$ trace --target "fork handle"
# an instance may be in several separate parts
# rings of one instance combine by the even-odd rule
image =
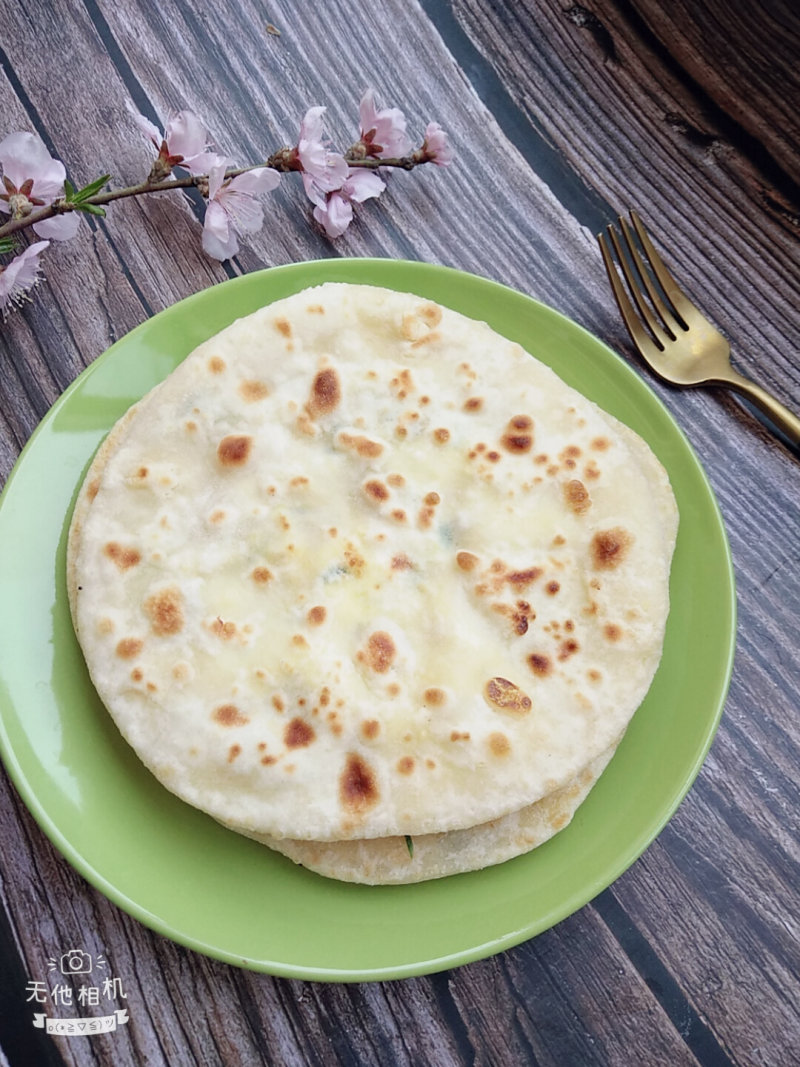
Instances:
[[[800,446],[800,418],[759,385],[734,371],[722,378],[721,382],[748,399],[756,405],[785,436],[796,446]]]

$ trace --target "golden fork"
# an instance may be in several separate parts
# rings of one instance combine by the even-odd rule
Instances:
[[[629,225],[623,217],[618,218],[622,241],[613,225],[608,226],[605,234],[598,235],[601,252],[615,298],[628,331],[642,358],[659,377],[672,384],[685,387],[707,384],[727,387],[747,398],[760,409],[795,446],[800,445],[800,418],[762,388],[733,369],[730,363],[730,345],[724,337],[683,293],[655,250],[638,214],[632,210],[630,216],[634,231],[647,260],[646,266]],[[620,269],[633,298],[631,302],[616,270],[610,245],[615,252]],[[652,283],[651,271],[661,291]]]

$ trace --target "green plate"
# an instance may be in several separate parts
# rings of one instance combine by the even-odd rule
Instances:
[[[721,716],[732,664],[735,633],[735,595],[730,555],[717,504],[696,457],[663,405],[627,364],[595,338],[556,312],[497,283],[434,265],[383,260],[342,259],[278,267],[223,283],[161,312],[115,344],[77,379],[48,413],[24,451],[0,500],[0,741],[5,764],[26,804],[49,839],[90,883],[141,922],[185,946],[233,964],[282,976],[333,981],[388,979],[434,972],[491,955],[534,936],[576,911],[617,878],[652,841],[678,806],[701,766]],[[74,498],[96,447],[117,418],[200,342],[260,306],[325,280],[370,283],[418,293],[487,323],[552,365],[562,377],[645,437],[668,470],[679,503],[681,522],[672,575],[672,604],[663,659],[653,685],[608,769],[566,830],[530,854],[486,870],[411,886],[366,887],[327,880],[216,824],[163,789],[124,743],[91,686],[70,622],[65,585],[65,544]]]

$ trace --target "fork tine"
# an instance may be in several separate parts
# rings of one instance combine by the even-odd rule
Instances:
[[[629,213],[638,238],[648,258],[654,274],[663,290],[672,304],[683,328],[688,329],[686,319],[687,315],[698,309],[685,296],[654,247],[639,215],[634,209]]]
[[[654,342],[643,326],[620,279],[609,247],[608,240],[604,234],[599,234],[598,240],[603,260],[616,301],[624,323],[634,343],[644,358],[648,358],[648,353],[654,346]],[[613,231],[610,226],[608,229],[613,238]]]
[[[677,317],[679,328],[686,328],[681,317],[675,315],[674,309],[668,309],[652,282],[650,274],[644,265],[629,226],[624,218],[620,217],[619,222],[631,258],[638,273],[641,282],[670,340],[676,340],[676,334],[672,324]],[[658,267],[663,271],[667,270],[656,255],[652,245],[648,240],[649,252],[646,246],[645,251],[655,274],[657,268],[652,264],[651,253],[658,261]],[[637,235],[644,229],[639,219],[639,229],[637,229]],[[632,210],[631,215],[632,221],[635,214]]]
[[[614,226],[607,227],[619,264],[620,270],[626,282],[641,317],[644,321],[657,346],[663,350],[669,342],[675,340],[675,335],[672,331],[657,320],[647,303],[642,292],[643,282],[646,277],[646,271],[638,251],[632,241],[630,232],[625,226],[624,220],[620,217],[619,221],[627,248],[627,256]]]

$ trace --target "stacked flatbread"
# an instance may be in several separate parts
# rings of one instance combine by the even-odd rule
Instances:
[[[565,384],[546,366],[484,325],[416,296],[363,285],[327,284],[269,305],[205,342],[119,422],[97,454],[79,497],[70,533],[68,575],[75,628],[97,691],[129,744],[165,787],[228,826],[327,876],[374,883],[410,882],[495,864],[541,843],[567,823],[607,763],[652,681],[662,651],[677,511],[666,473],[641,439]]]

